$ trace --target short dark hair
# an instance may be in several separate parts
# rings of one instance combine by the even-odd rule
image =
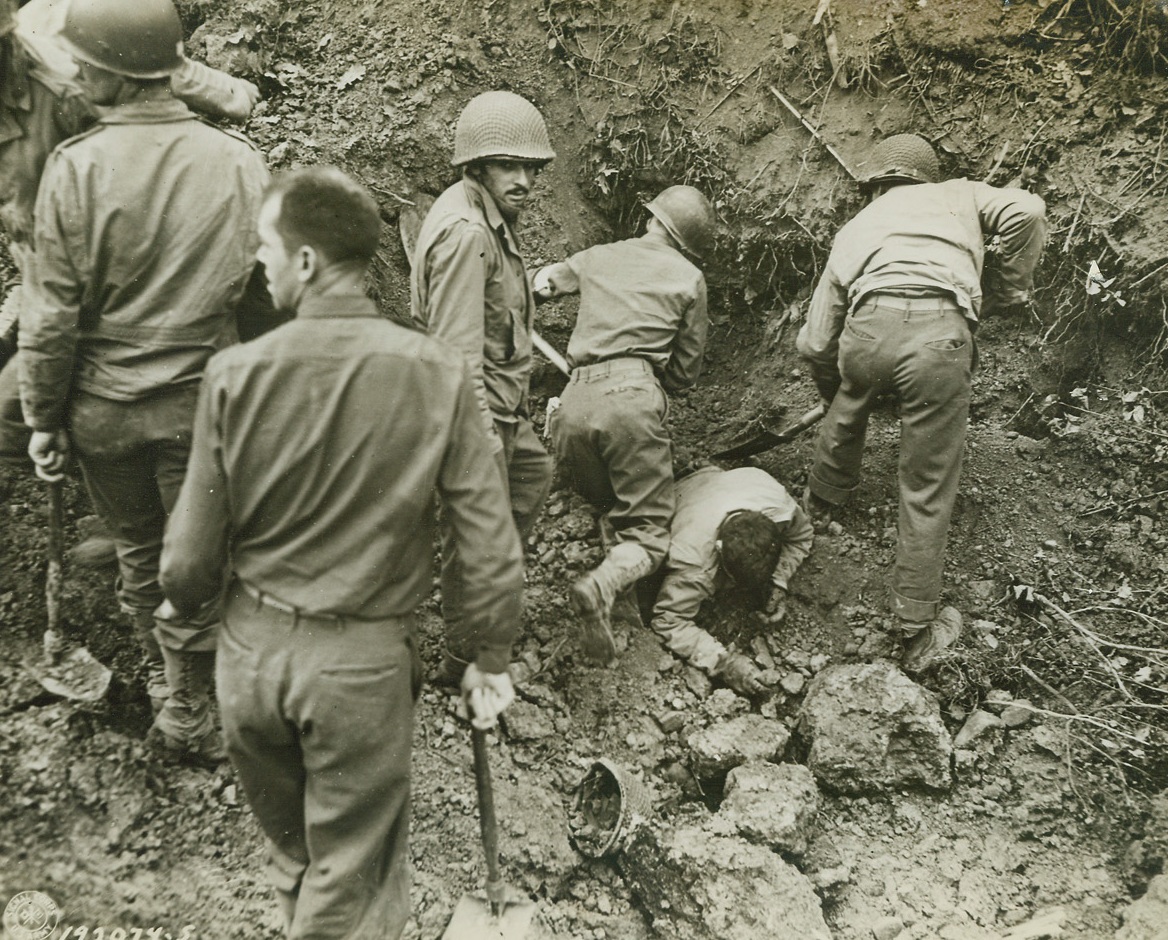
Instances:
[[[729,513],[720,524],[717,535],[721,544],[720,561],[722,567],[736,583],[762,599],[766,599],[772,576],[780,555],[782,530],[779,525],[760,512],[746,510]]]
[[[280,197],[280,207],[275,226],[289,253],[305,245],[312,247],[330,263],[358,262],[366,266],[376,253],[380,230],[379,207],[370,193],[338,168],[331,166],[314,166],[291,171],[279,176],[269,187],[264,200]]]

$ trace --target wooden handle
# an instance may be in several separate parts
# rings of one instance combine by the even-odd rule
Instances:
[[[48,563],[46,578],[46,597],[47,617],[46,630],[55,632],[59,630],[60,618],[60,597],[62,589],[63,530],[62,485],[61,481],[49,482],[49,518]]]
[[[472,740],[477,798],[479,809],[481,838],[486,859],[488,875],[486,886],[486,893],[493,912],[496,916],[501,913],[505,898],[505,887],[500,874],[498,859],[498,826],[495,812],[492,782],[488,759],[486,732],[472,727]]]

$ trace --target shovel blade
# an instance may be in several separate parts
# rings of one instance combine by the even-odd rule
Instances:
[[[532,923],[536,909],[535,904],[529,901],[508,902],[499,916],[493,914],[485,898],[467,894],[460,899],[441,940],[523,940],[527,935]]]
[[[59,659],[56,663],[28,662],[29,670],[45,690],[61,697],[77,701],[94,702],[101,700],[108,691],[112,675],[111,671],[99,661],[84,647],[76,647]]]

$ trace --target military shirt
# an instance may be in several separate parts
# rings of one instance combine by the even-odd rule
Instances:
[[[430,592],[432,572],[433,500],[436,490],[458,545],[467,622],[477,633],[477,661],[491,672],[504,671],[520,616],[522,565],[519,541],[463,362],[455,350],[381,317],[368,298],[319,295],[303,300],[296,319],[253,341],[216,354],[207,366],[196,415],[191,462],[165,537],[161,580],[168,597],[180,608],[193,608],[219,595],[228,556],[235,573],[254,588],[309,613],[373,619],[408,615]]]
[[[485,426],[493,432],[494,422],[514,423],[526,410],[532,359],[532,338],[535,306],[519,244],[510,225],[503,218],[489,192],[470,177],[464,177],[435,200],[419,233],[412,266],[411,317],[421,328],[451,344],[466,357]]]
[[[671,246],[651,234],[636,238],[587,248],[547,270],[557,293],[579,292],[581,298],[577,319],[567,350],[568,363],[575,368],[618,357],[636,357],[650,362],[668,392],[691,387],[699,378],[708,331],[707,290],[703,272]]]
[[[25,285],[20,340],[22,355],[21,393],[27,423],[36,430],[55,430],[63,426],[66,399],[71,387],[113,400],[134,401],[165,388],[198,381],[209,356],[236,340],[234,311],[255,265],[256,222],[268,174],[262,155],[244,137],[203,124],[183,103],[170,98],[126,104],[110,109],[92,130],[61,145],[48,160],[35,209],[36,250],[30,256]]]

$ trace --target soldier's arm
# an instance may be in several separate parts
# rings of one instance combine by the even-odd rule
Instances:
[[[699,378],[708,334],[707,288],[704,276],[699,276],[693,301],[685,313],[671,349],[671,355],[663,376],[663,385],[667,391],[672,392],[692,387]]]
[[[482,427],[469,381],[462,381],[457,404],[451,420],[451,435],[437,482],[446,522],[452,529],[462,569],[465,619],[473,635],[472,650],[479,672],[491,674],[505,673],[511,654],[511,646],[520,624],[523,577],[522,552],[506,494],[492,454],[491,440]]]
[[[261,96],[258,87],[250,81],[236,77],[191,59],[184,59],[182,65],[171,77],[172,93],[194,110],[211,117],[220,118],[242,124],[247,121]]]
[[[847,288],[833,275],[830,259],[817,285],[812,297],[806,321],[800,331],[796,341],[797,350],[807,363],[813,379],[822,398],[830,403],[841,383],[838,361],[839,339],[848,310]]]
[[[814,538],[814,530],[804,511],[796,505],[793,517],[780,523],[784,530],[782,535],[783,541],[780,551],[780,555],[772,576],[772,584],[784,591],[788,590],[789,580],[810,552]]]
[[[975,198],[983,231],[990,235],[998,235],[1001,240],[1001,261],[993,284],[989,285],[987,300],[994,304],[1004,306],[1027,301],[1033,284],[1033,275],[1042,251],[1046,235],[1045,202],[1037,195],[1021,189],[995,187],[979,182],[975,187]]]
[[[463,224],[450,229],[432,245],[426,256],[415,263],[424,264],[427,287],[426,315],[427,331],[457,349],[465,359],[481,420],[493,441],[493,450],[498,451],[501,446],[494,431],[494,421],[488,402],[483,375],[485,329],[486,241],[490,234],[480,225]]]
[[[19,345],[22,352],[20,381],[22,404],[26,423],[36,432],[54,432],[64,427],[79,330],[80,311],[84,289],[83,277],[77,266],[83,262],[72,256],[71,247],[79,243],[79,234],[71,229],[71,223],[84,208],[72,168],[56,152],[48,161],[37,197],[34,226],[38,236],[35,250],[28,254],[24,280]]]
[[[195,416],[191,449],[186,475],[175,507],[168,519],[161,558],[160,579],[165,595],[180,614],[188,615],[197,611],[222,591],[228,559],[230,516],[226,475],[222,461],[223,445],[220,420],[222,399],[227,393],[220,357],[216,356],[209,361],[205,371]]]

